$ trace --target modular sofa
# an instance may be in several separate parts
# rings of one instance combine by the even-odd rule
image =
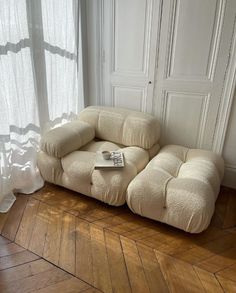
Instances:
[[[51,130],[44,135],[41,141],[41,150],[38,155],[38,165],[44,179],[49,182],[60,185],[115,206],[123,205],[126,200],[126,192],[128,185],[137,174],[146,167],[147,163],[157,154],[160,148],[158,142],[160,135],[160,126],[157,120],[153,116],[138,112],[122,109],[106,107],[88,107],[79,114],[78,119],[62,126]],[[121,170],[94,170],[96,152],[102,150],[115,151],[120,149],[124,153],[125,161],[125,167]]]
[[[107,107],[88,107],[80,113],[77,120],[51,130],[43,136],[41,143],[41,150],[38,155],[38,165],[44,180],[60,185],[115,206],[123,205],[127,201],[128,205],[133,212],[145,217],[163,222],[191,233],[198,233],[206,229],[211,221],[224,170],[224,163],[220,156],[210,151],[195,149],[189,149],[185,147],[172,145],[166,146],[159,151],[160,126],[157,120],[151,115],[123,109]],[[94,170],[96,152],[105,150],[112,151],[120,150],[124,153],[125,161],[125,167],[118,170]]]

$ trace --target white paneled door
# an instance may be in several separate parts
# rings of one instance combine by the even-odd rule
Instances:
[[[103,83],[102,104],[129,108],[154,113],[162,123],[162,144],[173,143],[193,147],[212,149],[220,103],[225,103],[222,95],[235,27],[236,0],[103,0]]]
[[[103,43],[104,50],[103,54],[104,74],[104,87],[103,104],[129,108],[137,110],[151,112],[153,95],[157,40],[158,34],[160,7],[160,1],[152,0],[104,0],[103,13],[103,26],[104,30],[103,35],[104,38]]]
[[[236,0],[163,0],[162,15],[155,94],[156,99],[155,112],[161,121],[163,133],[162,142],[164,144],[170,143],[181,144],[191,147],[198,147],[208,149],[212,149],[214,135],[220,103],[224,103],[224,98],[222,94],[230,51],[230,47],[234,30],[236,9]]]

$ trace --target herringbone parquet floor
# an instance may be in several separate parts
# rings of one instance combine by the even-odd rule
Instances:
[[[35,261],[45,262],[55,270],[63,271],[72,283],[81,282],[71,289],[64,279],[45,286],[37,292],[107,292],[132,292],[137,293],[158,292],[236,292],[236,228],[229,228],[236,219],[235,203],[236,199],[236,191],[228,188],[222,188],[216,207],[216,211],[211,224],[207,230],[200,234],[194,235],[186,233],[172,227],[134,215],[126,206],[120,207],[110,207],[100,202],[56,186],[48,184],[42,190],[30,196],[20,195],[9,213],[0,215],[0,229],[3,241],[12,241],[4,245],[14,245],[18,248],[12,254],[13,259],[23,251],[31,254],[36,257]],[[5,261],[0,249],[0,289],[3,283],[5,292],[32,292],[36,290],[32,285],[21,291],[20,287],[11,291],[12,280],[4,279],[7,270],[16,268],[14,261],[12,266],[4,266]]]

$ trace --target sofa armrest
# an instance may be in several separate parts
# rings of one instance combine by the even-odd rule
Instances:
[[[53,129],[49,131],[42,137],[41,142],[41,150],[42,150],[49,155],[55,157],[60,158],[73,151],[77,150],[92,140],[95,136],[95,130],[87,123],[79,120],[75,120]]]

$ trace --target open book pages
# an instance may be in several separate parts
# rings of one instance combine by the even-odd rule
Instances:
[[[96,155],[95,165],[94,168],[97,169],[106,169],[113,168],[111,169],[119,168],[123,168],[124,166],[124,156],[122,152],[114,151],[112,153],[111,151],[111,156],[109,160],[105,160],[103,157],[101,152],[97,152]]]

